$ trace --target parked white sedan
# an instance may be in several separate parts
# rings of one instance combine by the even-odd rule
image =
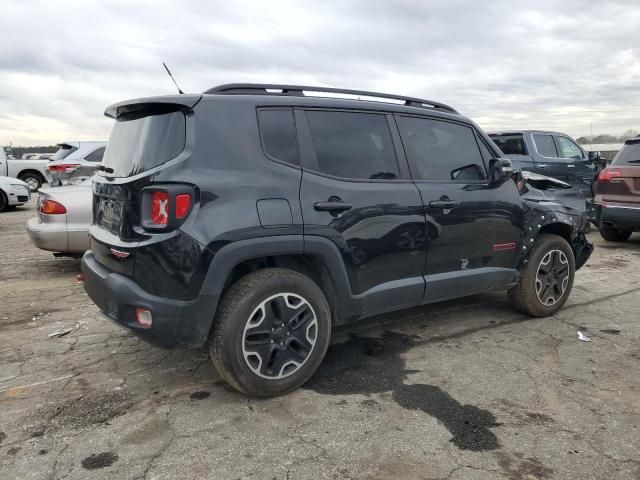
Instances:
[[[30,200],[30,189],[26,183],[18,179],[4,176],[0,176],[0,212],[7,210],[13,207],[25,204]]]
[[[30,219],[27,223],[27,230],[33,244],[40,249],[51,251],[60,256],[79,256],[89,248],[89,240],[88,231],[92,221],[92,179],[90,178],[78,184],[52,188],[44,188],[39,191],[38,208],[38,216]]]

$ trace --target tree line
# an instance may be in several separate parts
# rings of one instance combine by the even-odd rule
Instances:
[[[17,159],[22,158],[23,153],[55,153],[58,149],[58,145],[51,145],[49,146],[31,146],[27,147],[5,146],[4,148],[6,153],[13,156]]]
[[[627,140],[638,136],[638,131],[631,129],[629,129],[620,136],[618,136],[607,134],[592,135],[584,136],[577,138],[577,142],[580,144],[600,144],[619,143],[623,143]]]

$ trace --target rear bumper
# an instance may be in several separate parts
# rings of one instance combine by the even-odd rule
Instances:
[[[143,290],[131,279],[108,269],[98,262],[90,250],[82,258],[82,271],[84,275],[84,287],[90,298],[98,306],[105,317],[120,326],[129,330],[137,336],[155,346],[167,349],[179,346],[200,347],[208,340],[210,326],[218,303],[218,294],[201,293],[196,300],[190,301],[173,300],[149,294]],[[137,306],[149,310],[152,315],[152,324],[149,328],[141,325],[136,321],[136,310]]]
[[[640,204],[625,205],[602,203],[600,204],[595,204],[596,212],[596,222],[599,227],[606,226],[627,230],[640,231]]]
[[[66,223],[41,223],[38,217],[33,217],[27,221],[26,228],[29,236],[33,244],[38,248],[49,251],[58,252],[68,252],[68,243],[66,227]]]

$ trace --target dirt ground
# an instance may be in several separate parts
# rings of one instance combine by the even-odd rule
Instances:
[[[101,317],[76,280],[80,261],[55,257],[31,246],[23,225],[34,212],[34,204],[0,215],[0,479],[319,479],[640,479],[640,234],[624,244],[603,243],[596,231],[590,235],[597,248],[587,266],[577,273],[573,294],[564,309],[552,319],[529,319],[511,310],[503,293],[498,292],[377,317],[337,331],[321,370],[305,387],[289,395],[271,400],[253,400],[233,392],[215,373],[205,351],[164,351],[149,346]],[[48,334],[77,325],[77,330],[57,339]],[[578,341],[577,332],[582,330],[592,341]]]

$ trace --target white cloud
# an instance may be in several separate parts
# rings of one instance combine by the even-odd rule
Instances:
[[[191,0],[156,2],[102,1],[32,1],[4,0],[0,30],[0,144],[48,144],[71,138],[107,138],[112,123],[101,115],[108,104],[129,98],[175,92],[160,63],[166,60],[184,91],[199,92],[217,84],[241,81],[315,84],[374,90],[425,97],[451,104],[487,129],[528,127],[560,130],[576,136],[588,133],[592,122],[596,132],[620,133],[629,128],[640,129],[640,48],[637,41],[640,28],[640,12],[633,1],[593,1],[585,0],[521,2],[501,0],[483,3],[472,1],[429,2],[401,0],[396,2],[355,0],[240,2],[206,2]]]

